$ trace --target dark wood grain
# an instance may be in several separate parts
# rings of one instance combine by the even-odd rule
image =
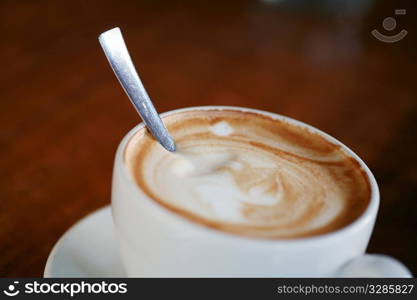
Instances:
[[[0,76],[0,276],[41,276],[48,253],[61,234],[81,217],[109,203],[113,156],[119,141],[139,120],[111,71],[97,41],[98,33],[120,25],[149,92],[159,111],[189,106],[214,104],[247,106],[284,114],[319,127],[347,144],[367,162],[378,180],[381,190],[381,209],[368,251],[396,256],[417,273],[417,155],[416,20],[413,2],[376,1],[368,10],[338,9],[327,11],[318,8],[270,5],[257,1],[222,1],[216,5],[196,0],[187,1],[0,1],[0,57],[3,61]],[[407,16],[397,17],[398,25],[410,31],[405,40],[392,44],[383,43],[370,36],[370,30],[381,27],[382,19],[393,14],[394,8],[407,8]]]

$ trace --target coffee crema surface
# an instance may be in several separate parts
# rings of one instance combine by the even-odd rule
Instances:
[[[230,233],[247,236],[272,239],[307,237],[334,231],[351,223],[365,211],[370,200],[370,186],[366,174],[357,161],[342,150],[340,146],[332,143],[321,135],[301,126],[256,113],[229,109],[212,109],[179,112],[162,118],[177,144],[177,152],[171,153],[161,147],[145,128],[136,133],[129,142],[124,154],[124,162],[139,188],[152,199],[166,208],[194,222]]]

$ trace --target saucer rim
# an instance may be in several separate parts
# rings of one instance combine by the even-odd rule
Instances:
[[[111,206],[108,204],[99,208],[98,208],[93,211],[82,217],[78,220],[65,231],[56,242],[53,247],[49,254],[45,265],[43,274],[43,278],[54,278],[52,270],[52,266],[56,260],[56,255],[58,251],[61,247],[63,242],[74,229],[83,225],[86,220],[97,216],[104,213],[105,211],[110,210],[111,215]]]

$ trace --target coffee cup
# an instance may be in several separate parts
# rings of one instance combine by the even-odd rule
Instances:
[[[168,154],[146,131],[144,124],[139,124],[124,137],[117,150],[114,165],[112,189],[112,212],[118,239],[121,259],[128,276],[135,277],[411,277],[409,270],[396,259],[383,255],[371,255],[365,253],[375,222],[379,205],[379,189],[373,174],[359,157],[339,141],[314,127],[281,115],[241,107],[205,106],[174,110],[160,115],[177,142],[179,154]]]

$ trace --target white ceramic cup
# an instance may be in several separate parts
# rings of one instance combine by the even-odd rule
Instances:
[[[135,277],[349,277],[411,277],[410,273],[405,266],[396,260],[384,255],[364,255],[374,226],[379,204],[379,191],[374,177],[363,161],[353,152],[334,138],[304,123],[279,115],[262,111],[238,107],[213,106],[180,109],[164,113],[161,117],[191,110],[199,110],[222,109],[254,112],[289,122],[308,129],[321,135],[330,141],[339,145],[360,164],[367,174],[371,187],[371,197],[369,205],[364,213],[352,223],[339,230],[317,236],[285,240],[271,240],[239,236],[209,228],[189,220],[165,208],[150,198],[135,184],[124,163],[124,153],[130,139],[135,133],[143,127],[143,123],[132,129],[123,139],[118,148],[115,159],[112,188],[112,211],[119,242],[121,258],[128,276]]]

